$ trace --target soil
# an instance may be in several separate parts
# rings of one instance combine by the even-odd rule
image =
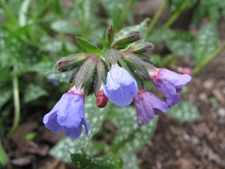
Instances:
[[[165,114],[160,115],[157,127],[154,135],[143,148],[136,152],[139,161],[140,169],[169,169],[173,168],[180,169],[221,169],[225,168],[225,50],[209,65],[195,76],[194,76],[191,82],[187,84],[189,91],[181,94],[181,97],[186,99],[195,105],[199,110],[201,115],[198,119],[190,122],[180,122],[173,119]],[[70,169],[74,168],[72,165],[66,164],[47,155],[50,148],[65,135],[61,132],[57,135],[44,128],[40,112],[31,114],[27,117],[21,117],[20,129],[21,133],[18,132],[7,138],[8,145],[11,151],[7,152],[10,162],[6,168],[9,169],[60,169]],[[162,2],[162,0],[142,1],[137,3],[133,10],[135,17],[135,23],[140,23],[144,18],[148,17],[152,18],[157,8]],[[221,18],[218,25],[219,45],[225,40],[225,21]],[[34,143],[26,142],[20,136],[34,131],[38,133]],[[195,63],[191,60],[186,58],[180,58],[177,65],[181,66],[194,67]],[[167,19],[168,10],[166,10],[160,19],[156,26],[162,25]],[[182,29],[188,29],[192,34],[196,34],[201,26],[198,28],[188,25],[188,27]],[[26,153],[31,155],[20,161],[12,159],[19,159]],[[163,45],[162,47],[154,52],[158,52],[167,51]],[[211,98],[215,98],[217,104],[216,106],[211,103]],[[9,126],[11,119],[6,122],[6,130]],[[153,6],[156,8],[149,8]]]

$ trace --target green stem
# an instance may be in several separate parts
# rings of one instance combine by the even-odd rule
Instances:
[[[170,27],[176,20],[179,16],[187,7],[191,2],[193,0],[186,0],[181,6],[170,18],[164,25],[163,27],[166,28]]]
[[[8,10],[4,3],[0,0],[0,7],[2,7],[2,8],[11,20],[17,25],[19,25],[18,21],[14,15]]]
[[[20,104],[19,89],[18,79],[17,75],[14,75],[13,78],[13,89],[14,105],[14,120],[13,125],[9,133],[10,134],[11,134],[15,131],[18,126],[20,119]],[[15,74],[15,71],[14,72]]]
[[[169,0],[165,0],[164,2],[158,10],[156,14],[154,16],[151,22],[148,27],[147,32],[147,37],[151,31],[159,18],[167,5]]]
[[[133,0],[129,0],[126,5],[125,9],[122,14],[119,21],[117,26],[117,30],[119,30],[121,27],[127,15],[127,14],[131,7],[133,2]]]
[[[205,60],[200,64],[193,69],[192,74],[193,75],[195,75],[196,74],[210,63],[211,63],[212,60],[217,56],[224,50],[225,50],[225,42],[220,46],[222,47],[220,47],[213,53]]]

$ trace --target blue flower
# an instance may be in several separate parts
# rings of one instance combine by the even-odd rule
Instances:
[[[114,66],[107,74],[107,82],[105,87],[104,88],[104,92],[106,96],[112,102],[119,106],[125,106],[129,105],[133,101],[133,97],[137,97],[138,95],[138,90],[137,83],[134,78],[130,75],[128,71],[127,71],[123,68],[118,66]]]
[[[154,84],[159,91],[166,97],[168,105],[170,106],[174,106],[175,105],[181,100],[178,94],[177,93],[181,92],[183,87],[181,86],[187,83],[192,79],[190,75],[186,74],[180,74],[176,73],[164,68],[157,68],[153,71],[149,71],[149,74]]]
[[[135,107],[136,105],[137,119],[138,127],[140,128],[140,121],[143,123],[147,123],[152,120],[153,120],[155,114],[156,115],[157,115],[161,113],[166,113],[164,112],[168,111],[169,107],[165,101],[159,98],[150,92],[143,90],[142,90],[138,92],[138,97],[134,99]]]
[[[66,135],[74,139],[78,138],[81,134],[82,130],[82,125],[86,126],[85,127],[86,135],[87,137],[89,130],[88,124],[86,121],[84,113],[84,99],[83,95],[80,91],[73,88],[68,92],[63,94],[61,98],[50,112],[44,116],[43,121],[45,125],[45,127],[52,131],[52,132],[57,133],[63,130],[65,134]]]

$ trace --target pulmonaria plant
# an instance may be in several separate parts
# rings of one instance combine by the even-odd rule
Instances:
[[[141,31],[134,31],[120,37],[116,40],[114,40],[114,27],[110,26],[106,33],[105,39],[99,38],[106,49],[104,52],[86,40],[81,38],[77,39],[83,49],[86,53],[73,54],[67,57],[64,57],[58,60],[56,64],[59,72],[74,70],[69,79],[72,87],[67,93],[66,92],[50,112],[44,116],[43,122],[47,128],[56,133],[63,130],[66,135],[74,139],[78,138],[82,131],[82,125],[84,125],[86,130],[86,136],[89,130],[88,124],[85,118],[84,107],[84,95],[90,95],[95,94],[96,98],[96,103],[99,108],[103,108],[107,105],[108,99],[118,106],[125,106],[130,105],[133,101],[136,107],[137,117],[137,121],[139,128],[141,127],[140,122],[147,123],[154,119],[154,115],[167,112],[170,107],[175,105],[181,100],[178,93],[182,91],[182,86],[191,80],[191,76],[187,74],[182,75],[163,68],[156,68],[147,61],[148,54],[154,47],[153,43],[145,42],[137,42],[144,37]],[[151,80],[159,91],[165,96],[166,100],[161,99],[149,91],[144,90],[144,80]]]

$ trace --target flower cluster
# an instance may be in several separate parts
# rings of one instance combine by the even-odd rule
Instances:
[[[140,121],[143,123],[147,123],[153,119],[155,114],[156,115],[167,112],[170,107],[175,105],[181,100],[178,93],[182,91],[182,86],[189,82],[191,80],[191,76],[187,74],[179,74],[164,68],[156,68],[147,61],[148,52],[154,48],[153,44],[146,42],[137,43],[137,41],[143,38],[142,32],[136,31],[131,32],[119,38],[113,44],[114,36],[114,29],[112,25],[107,31],[103,45],[109,50],[105,54],[96,52],[95,54],[89,53],[81,53],[75,54],[59,59],[56,64],[58,70],[62,72],[74,69],[68,81],[74,86],[66,93],[62,97],[50,112],[44,116],[43,122],[47,128],[56,133],[63,130],[66,135],[74,139],[78,138],[82,131],[82,125],[84,125],[86,130],[86,136],[89,130],[88,124],[85,118],[84,109],[84,94],[91,95],[95,93],[96,97],[96,103],[99,108],[103,108],[107,105],[108,99],[113,103],[119,106],[125,106],[129,105],[134,101],[137,113],[137,123],[140,128]],[[159,91],[164,95],[166,100],[161,99],[149,91],[144,90],[144,80],[151,80]]]

